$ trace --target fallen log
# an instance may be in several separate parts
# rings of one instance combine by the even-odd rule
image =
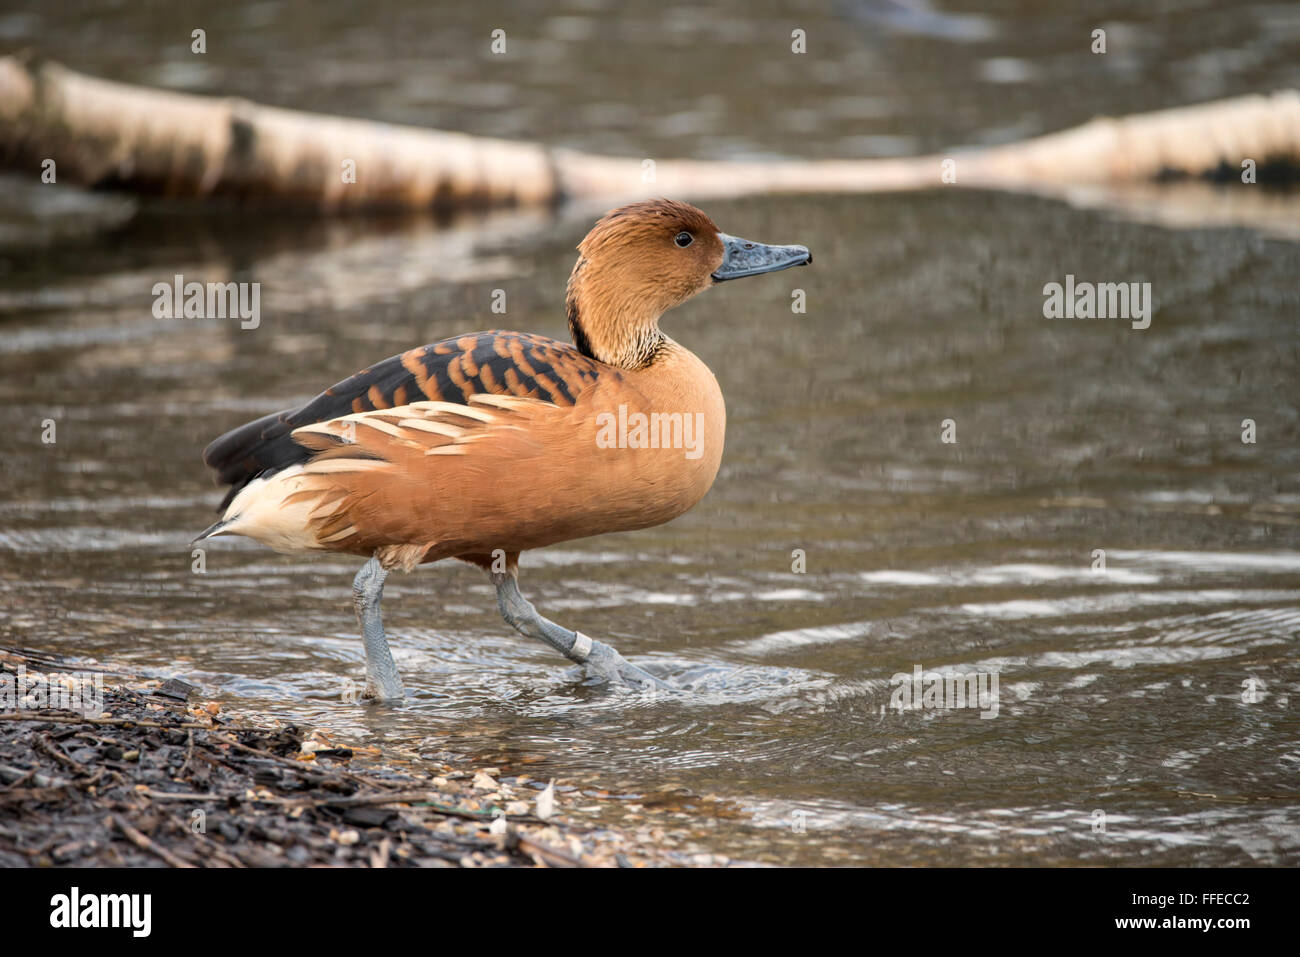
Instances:
[[[240,99],[190,95],[116,83],[78,74],[51,62],[32,67],[12,57],[0,59],[0,163],[38,173],[43,160],[55,159],[58,181],[99,188],[118,188],[173,197],[231,196],[244,201],[270,200],[325,209],[490,206],[546,203],[554,197],[555,183],[546,149],[541,146],[266,107]],[[347,182],[345,162],[353,165],[356,182]]]
[[[284,204],[326,211],[385,208],[442,210],[554,204],[568,199],[620,201],[651,195],[710,198],[762,193],[853,193],[924,189],[945,185],[1062,194],[1072,190],[1157,182],[1171,178],[1235,177],[1246,159],[1275,175],[1300,171],[1300,91],[1255,95],[1119,118],[1099,118],[1072,129],[1006,145],[909,158],[765,162],[659,159],[648,177],[642,159],[600,156],[526,143],[268,107],[241,99],[193,95],[121,84],[79,74],[54,63],[0,57],[0,164],[38,176],[45,160],[55,160],[59,183],[185,198],[229,197],[242,202]]]

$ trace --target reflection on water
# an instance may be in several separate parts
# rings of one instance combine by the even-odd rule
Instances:
[[[564,337],[563,286],[585,218],[506,218],[442,228],[426,221],[323,222],[147,209],[103,238],[65,234],[0,255],[0,640],[183,675],[253,712],[324,727],[393,755],[468,755],[537,778],[591,781],[650,807],[707,795],[731,808],[691,819],[711,849],[755,861],[961,863],[1294,864],[1300,858],[1300,421],[1295,406],[1299,246],[1245,229],[1172,230],[1033,197],[957,194],[770,200],[711,204],[709,211],[728,232],[802,242],[817,253],[811,269],[716,289],[664,323],[715,370],[729,405],[728,449],[711,495],[668,527],[571,544],[524,556],[522,587],[545,613],[594,635],[687,690],[687,694],[637,696],[593,686],[502,624],[480,572],[453,563],[393,578],[386,591],[389,632],[412,699],[399,710],[342,703],[343,690],[363,673],[345,559],[290,559],[238,541],[208,548],[206,574],[193,574],[189,538],[209,522],[219,496],[198,459],[204,443],[228,427],[311,395],[361,366],[410,346],[474,329],[506,326]],[[816,111],[805,151],[743,112],[721,128],[740,94],[723,84],[692,121],[655,126],[650,139],[675,153],[837,152],[853,134],[975,141],[997,119],[1039,130],[1084,107],[1028,89],[1002,101],[966,91],[974,113],[942,112],[907,82],[883,84],[881,64],[1020,57],[1054,78],[1066,39],[1029,18],[1036,44],[1008,28],[1018,4],[969,21],[937,4],[845,4],[845,18],[890,40],[846,39],[839,70],[812,66],[835,108]],[[538,62],[562,63],[523,44],[511,79],[487,80],[470,54],[424,62],[427,89],[372,52],[385,30],[340,23],[323,53],[348,76],[349,101],[303,87],[241,32],[242,73],[212,57],[204,74],[169,76],[200,86],[235,81],[262,98],[481,131],[535,135],[538,105],[573,96],[556,135],[589,148],[634,142],[619,116],[673,115],[649,108],[618,71],[598,90],[569,73],[517,100],[491,85],[523,83]],[[1122,86],[1072,87],[1113,112],[1179,102],[1199,74],[1150,66],[1199,58],[1192,32],[1221,18],[1207,9],[1159,40],[1118,6],[1110,15],[1142,41],[1107,68],[1154,78],[1154,102],[1128,104]],[[262,282],[262,325],[153,319],[151,285],[177,274]],[[1042,287],[1071,273],[1083,279],[1152,282],[1152,326],[1042,319]],[[893,675],[998,672],[1000,705],[995,719],[976,711],[890,708]],[[1277,8],[1247,6],[1233,23],[1246,51],[1210,95],[1273,88],[1293,79],[1264,36]],[[669,85],[689,81],[645,50],[728,36],[718,13],[679,11],[640,23],[651,47],[636,49]],[[53,50],[78,68],[145,80],[147,24],[119,56]],[[537,28],[554,50],[619,27],[594,4]],[[754,61],[747,45],[768,16],[788,36],[788,18],[758,10],[726,55]],[[232,7],[281,31],[293,5]],[[452,94],[516,107],[428,106]],[[448,36],[476,29],[478,13],[448,18]],[[794,284],[807,291],[807,314],[791,314]],[[491,313],[492,289],[507,291],[506,318]],[[43,422],[57,423],[57,441],[42,443]],[[941,441],[945,419],[955,422],[955,443]]]

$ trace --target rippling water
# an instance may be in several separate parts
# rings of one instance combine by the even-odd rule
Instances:
[[[728,446],[717,484],[701,506],[669,526],[525,554],[521,587],[551,617],[609,642],[685,691],[645,697],[590,686],[552,654],[507,630],[481,573],[452,563],[389,579],[386,621],[412,700],[399,710],[356,706],[339,700],[364,663],[350,604],[351,560],[282,558],[245,542],[212,542],[205,575],[192,573],[189,543],[220,499],[198,457],[209,438],[253,416],[298,402],[361,366],[417,343],[498,324],[563,337],[562,287],[588,218],[515,215],[442,227],[420,220],[317,222],[147,209],[109,233],[0,249],[0,477],[0,640],[189,678],[247,711],[327,728],[413,761],[456,753],[528,775],[597,783],[645,807],[709,806],[686,824],[707,848],[755,861],[871,863],[1295,864],[1300,858],[1300,730],[1290,695],[1300,693],[1300,423],[1296,405],[1300,247],[1243,229],[1170,231],[1041,199],[956,192],[884,197],[768,199],[709,206],[726,231],[814,249],[813,268],[722,286],[667,317],[664,328],[713,367],[729,403]],[[409,50],[425,73],[396,71],[374,52],[393,28],[339,24],[316,54],[338,67],[343,100],[292,79],[309,46],[272,62],[244,30],[233,41],[245,61],[212,58],[198,75],[149,52],[162,27],[126,29],[122,46],[90,53],[74,42],[111,25],[91,18],[50,41],[69,64],[91,71],[366,115],[640,152],[630,121],[653,115],[645,142],[681,155],[850,154],[845,137],[902,137],[901,152],[1056,127],[1090,105],[1116,112],[1197,98],[1296,83],[1277,7],[1239,4],[1240,57],[1198,72],[1218,11],[1192,5],[1177,30],[1107,14],[1135,37],[1113,78],[1058,99],[1005,59],[1022,59],[1043,83],[1079,75],[1060,60],[1070,22],[1015,24],[1019,8],[956,17],[924,4],[842,4],[829,65],[815,68],[820,106],[797,137],[755,116],[734,76],[709,93],[651,53],[728,37],[727,12],[680,11],[641,22],[638,68],[664,78],[667,109],[622,71],[596,89],[586,73],[614,54],[605,39],[586,64],[552,56],[587,33],[612,38],[627,30],[595,4],[543,23],[541,52],[521,42],[517,71],[492,81],[475,58],[446,52],[498,12],[459,15],[424,35],[447,59]],[[150,287],[175,275],[262,282],[262,325],[153,319]],[[1151,327],[1042,318],[1043,286],[1071,274],[1096,281],[1151,281],[1156,307]],[[998,711],[890,708],[893,675],[924,671],[998,674]],[[743,59],[775,95],[796,98],[785,65],[754,67],[753,26],[792,19],[760,8],[722,55]],[[946,72],[964,63],[980,80],[942,110],[906,51]],[[256,4],[229,13],[287,32],[291,5]],[[1135,77],[1149,79],[1156,102],[1129,102]],[[567,98],[577,105],[543,130],[538,119]],[[494,288],[508,290],[508,316],[490,313]],[[789,309],[794,285],[807,291],[807,314]],[[560,62],[549,89],[527,79]],[[56,421],[57,442],[42,443],[44,420]],[[1257,442],[1242,443],[1245,418],[1256,422]]]

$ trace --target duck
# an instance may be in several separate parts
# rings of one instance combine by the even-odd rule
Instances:
[[[300,407],[274,412],[230,430],[206,446],[202,460],[229,489],[218,509],[221,517],[193,541],[237,534],[286,554],[346,553],[365,559],[353,582],[353,598],[367,663],[362,699],[395,703],[406,696],[383,626],[380,604],[387,575],[450,558],[481,567],[495,587],[500,615],[518,633],[547,645],[597,680],[636,690],[666,688],[665,682],[624,658],[612,646],[544,618],[519,590],[519,557],[525,551],[600,534],[635,530],[667,523],[693,507],[712,487],[723,453],[727,412],[717,379],[703,361],[659,329],[662,315],[718,284],[812,263],[807,246],[762,244],[723,233],[705,212],[685,202],[656,198],[605,212],[582,241],[564,295],[571,343],[529,333],[498,330],[462,335],[404,351],[345,378]]]

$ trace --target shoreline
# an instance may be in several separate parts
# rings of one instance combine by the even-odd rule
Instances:
[[[103,714],[97,717],[51,708],[0,709],[0,867],[610,867],[725,866],[738,862],[677,845],[660,824],[634,829],[585,824],[564,804],[593,797],[559,781],[543,782],[490,767],[433,765],[428,770],[393,766],[375,748],[349,747],[320,731],[253,723],[223,712],[220,702],[202,700],[194,685],[108,671],[22,649],[0,648],[0,680],[23,681],[19,694],[55,686],[71,671],[103,674]]]

